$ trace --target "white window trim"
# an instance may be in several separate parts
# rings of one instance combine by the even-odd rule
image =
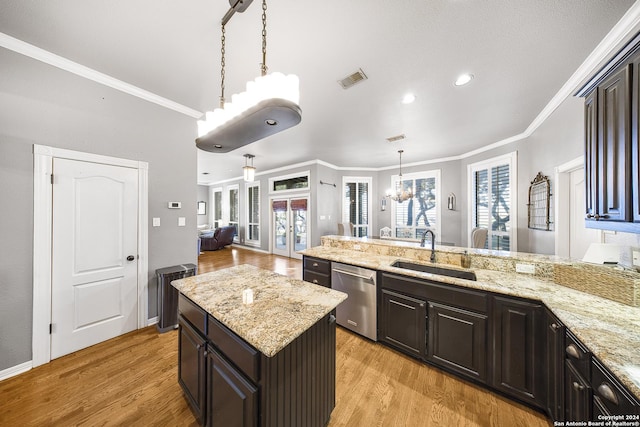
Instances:
[[[240,224],[240,216],[239,207],[240,201],[239,184],[234,184],[226,187],[225,191],[223,193],[223,207],[225,204],[225,199],[227,207],[226,211],[223,210],[223,216],[224,220],[227,225],[232,225],[230,217],[231,209],[231,201],[229,196],[229,192],[235,189],[238,194],[237,201],[238,199],[238,206],[236,210],[238,213],[238,220],[236,224],[236,229],[237,233],[234,237],[233,242],[239,242]]]
[[[518,217],[518,185],[517,162],[517,151],[503,155],[487,159],[479,162],[473,163],[467,165],[467,183],[468,205],[468,217],[467,240],[468,247],[472,247],[471,231],[474,227],[473,218],[475,203],[475,198],[473,186],[473,174],[476,170],[489,169],[494,166],[501,165],[507,163],[509,164],[511,205],[510,218],[510,251],[517,251]]]
[[[441,220],[442,222],[441,208],[443,201],[443,196],[441,193],[441,170],[439,169],[426,171],[416,172],[402,175],[402,180],[430,178],[435,178],[435,190],[437,195],[436,212],[436,227],[429,227],[436,234],[436,240],[441,240]],[[392,239],[396,239],[396,210],[394,204],[398,202],[391,200],[391,217]],[[396,183],[399,179],[399,175],[391,175],[391,189],[396,189]],[[406,239],[417,241],[420,239]]]
[[[261,206],[260,205],[261,190],[259,181],[245,183],[245,208],[246,206],[245,215],[246,220],[245,235],[245,244],[249,246],[254,246],[259,247],[261,242],[260,237],[261,232],[260,213]],[[259,209],[258,218],[258,222],[250,223],[250,213],[251,207],[249,201],[249,189],[254,187],[258,187],[258,205]],[[248,236],[249,236],[249,229],[252,224],[258,226],[258,240],[250,240]]]
[[[285,175],[269,178],[269,189],[268,194],[273,194],[278,195],[292,193],[298,193],[302,191],[310,191],[311,187],[311,180],[310,171],[308,170]],[[273,187],[274,181],[289,179],[299,177],[304,177],[307,176],[308,186],[305,188],[299,188],[283,190],[274,190]]]
[[[344,176],[342,180],[342,192],[341,197],[342,201],[341,206],[341,221],[345,222],[349,220],[348,218],[344,218],[345,209],[344,202],[345,204],[344,191],[347,183],[366,183],[368,186],[368,195],[369,199],[367,217],[369,222],[370,223],[366,224],[367,228],[367,237],[370,237],[372,232],[372,224],[373,200],[372,181],[372,177]],[[354,224],[357,225],[363,225],[361,224]]]
[[[223,198],[223,188],[221,187],[210,188],[210,207],[211,205],[210,212],[210,225],[215,228],[215,220],[216,222],[215,214],[217,206],[215,200],[215,193],[220,191],[221,195],[220,207],[221,213],[221,218],[218,220],[223,223],[224,219],[224,212],[223,205],[224,207]]]

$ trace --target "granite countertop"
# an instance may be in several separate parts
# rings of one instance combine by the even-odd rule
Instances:
[[[543,302],[589,349],[599,359],[640,399],[640,308],[623,304],[556,284],[550,280],[541,279],[525,274],[479,269],[473,269],[477,277],[477,282],[392,267],[391,264],[398,260],[417,262],[411,259],[324,246],[320,246],[301,251],[304,255],[425,279],[496,293],[537,300]],[[433,264],[442,267],[464,270],[463,268],[442,264]]]
[[[347,294],[248,265],[242,265],[173,281],[171,285],[263,354],[272,357],[321,319],[347,298]],[[243,290],[248,288],[253,289],[253,304],[243,304]]]

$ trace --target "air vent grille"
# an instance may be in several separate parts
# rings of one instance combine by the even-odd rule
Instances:
[[[357,71],[346,77],[337,81],[342,87],[343,89],[347,89],[360,82],[368,79],[368,78],[362,69],[358,69]]]
[[[387,138],[386,139],[389,143],[400,141],[405,139],[406,138],[405,134],[401,134],[399,135],[398,135]]]

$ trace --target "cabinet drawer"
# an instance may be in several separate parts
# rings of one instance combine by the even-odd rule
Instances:
[[[617,378],[600,363],[597,359],[592,358],[592,372],[591,383],[593,388],[594,400],[606,408],[611,415],[619,415],[640,414],[640,406],[626,389],[618,382]]]
[[[591,378],[590,374],[591,368],[591,354],[587,348],[570,332],[567,329],[565,344],[565,357],[572,362],[573,366],[583,378],[587,379]]]
[[[182,294],[180,293],[178,303],[178,309],[179,313],[195,327],[202,335],[206,335],[206,325],[207,313],[200,307]]]
[[[303,275],[303,280],[312,283],[330,288],[331,286],[330,276],[326,274],[314,272],[315,271],[304,270]]]
[[[259,382],[260,376],[259,368],[260,362],[260,353],[252,347],[221,323],[209,315],[208,324],[208,331],[207,336],[216,347],[236,366],[254,382]]]
[[[441,284],[436,282],[411,278],[406,276],[402,276],[388,273],[382,273],[382,287],[423,298],[428,301],[434,301],[444,303],[451,306],[463,308],[477,312],[486,313],[488,305],[488,295],[485,293],[458,287],[448,284]]]
[[[304,257],[303,269],[306,270],[311,271],[323,274],[330,275],[331,273],[331,262],[326,260],[318,259],[319,258]]]

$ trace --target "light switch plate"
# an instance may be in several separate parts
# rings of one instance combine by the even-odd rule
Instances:
[[[178,226],[186,226],[186,218],[184,217],[178,217]]]
[[[160,227],[161,221],[160,223],[160,218],[156,217],[155,216],[152,220],[152,226],[155,227]]]

